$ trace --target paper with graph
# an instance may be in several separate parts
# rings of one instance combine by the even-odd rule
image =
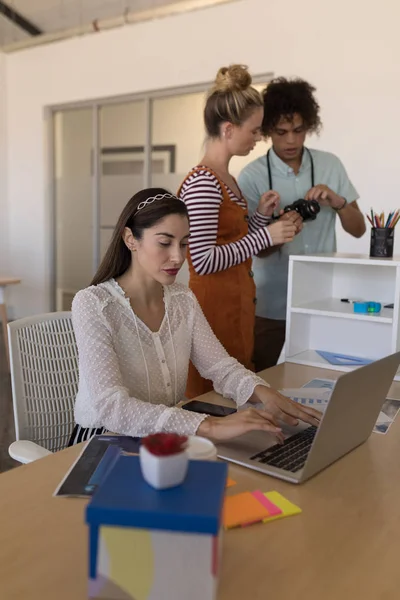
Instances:
[[[311,406],[322,411],[326,408],[333,390],[327,388],[307,388],[303,387],[301,388],[287,388],[280,390],[282,394],[305,406]]]
[[[323,379],[313,379],[300,388],[286,388],[279,391],[283,394],[305,406],[311,406],[323,412],[327,406],[335,384],[335,380]],[[386,434],[397,415],[400,408],[400,400],[387,398],[382,407],[377,420],[373,431],[377,433]]]

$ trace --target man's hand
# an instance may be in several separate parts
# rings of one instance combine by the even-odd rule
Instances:
[[[309,190],[305,196],[305,200],[314,200],[318,201],[321,205],[328,206],[334,209],[342,208],[346,200],[334,192],[327,186],[323,184],[318,184]]]

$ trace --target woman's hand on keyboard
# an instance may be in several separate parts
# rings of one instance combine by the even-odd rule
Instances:
[[[274,434],[277,438],[278,442],[283,443],[284,437],[281,430],[274,417],[265,410],[259,410],[252,407],[224,417],[214,417],[210,416],[201,422],[196,434],[208,438],[218,441],[228,440],[252,431],[260,430]]]
[[[310,407],[306,407],[281,394],[277,391],[269,387],[260,385],[255,388],[253,395],[249,401],[253,403],[262,403],[268,414],[273,416],[276,421],[281,421],[289,425],[297,425],[299,420],[303,421],[312,425],[318,426],[322,416],[321,412]]]

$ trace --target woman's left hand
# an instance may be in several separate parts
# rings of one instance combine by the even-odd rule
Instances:
[[[270,190],[262,195],[258,205],[257,210],[262,216],[272,217],[280,202],[280,197],[278,193],[272,190]]]
[[[296,228],[296,234],[303,230],[303,220],[301,216],[299,215],[297,211],[293,210],[287,212],[285,213],[282,209],[279,214],[280,214],[279,220],[281,221],[283,220],[292,221]]]
[[[269,387],[259,385],[255,387],[254,392],[249,401],[252,403],[262,403],[267,411],[276,419],[290,425],[297,425],[300,420],[310,424],[318,426],[322,417],[322,413],[315,409],[308,407],[299,404],[275,390]]]

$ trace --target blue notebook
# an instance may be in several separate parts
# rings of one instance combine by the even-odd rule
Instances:
[[[344,366],[361,366],[369,364],[374,361],[370,359],[335,353],[320,350],[316,350],[317,353],[328,362],[333,365]]]
[[[55,496],[78,497],[91,497],[114,464],[121,453],[129,453],[133,454],[139,452],[140,438],[120,435],[104,435],[94,436],[84,448],[82,452],[65,476],[54,493]]]
[[[120,455],[98,487],[87,507],[86,514],[87,522],[96,527],[104,525],[196,533],[218,534],[224,497],[228,468],[226,463],[214,461],[189,461],[188,473],[182,484],[165,490],[156,490],[147,483],[142,476],[139,457]]]

